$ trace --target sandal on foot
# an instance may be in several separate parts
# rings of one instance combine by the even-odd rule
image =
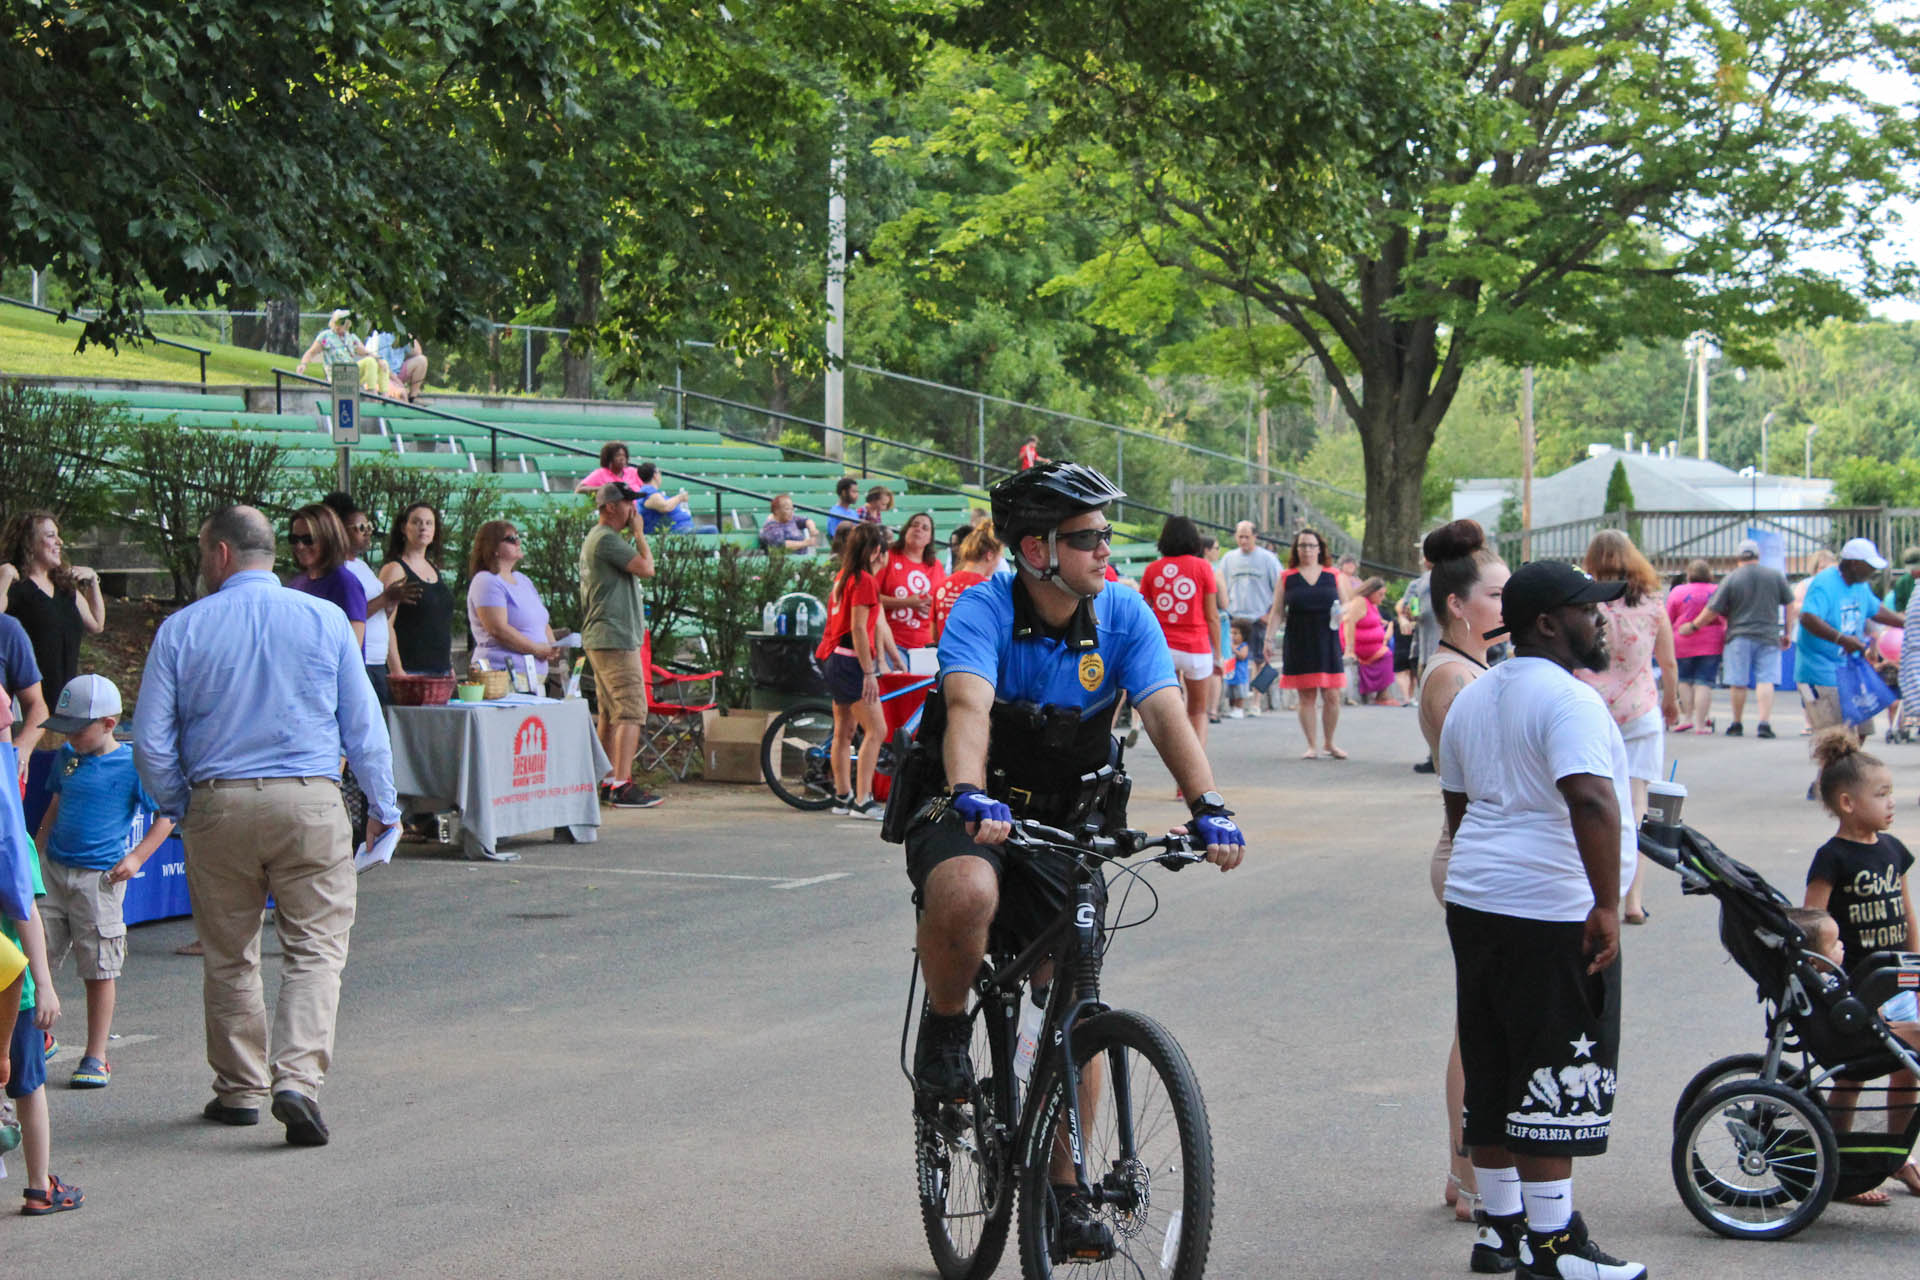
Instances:
[[[1910,1194],[1920,1196],[1920,1169],[1913,1161],[1909,1161],[1894,1173],[1893,1177],[1905,1186]]]
[[[39,1191],[29,1188],[23,1191],[22,1215],[39,1216],[80,1208],[84,1201],[84,1195],[78,1187],[63,1183],[58,1177],[50,1174],[48,1190]]]
[[[1644,907],[1638,915],[1628,914],[1623,916],[1624,923],[1631,925],[1644,925],[1651,917],[1651,910]]]
[[[1348,753],[1342,749],[1335,747],[1329,747],[1326,752],[1330,757],[1336,760],[1345,760],[1349,758]]]
[[[1842,1203],[1862,1207],[1887,1207],[1891,1199],[1887,1192],[1876,1188],[1853,1196],[1836,1198]]]

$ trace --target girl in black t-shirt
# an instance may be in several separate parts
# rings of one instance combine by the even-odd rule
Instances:
[[[1821,770],[1817,785],[1822,802],[1840,823],[1835,836],[1816,851],[1808,872],[1804,905],[1829,912],[1837,924],[1846,969],[1856,971],[1864,957],[1875,951],[1909,951],[1920,941],[1920,929],[1906,877],[1915,860],[1902,842],[1886,833],[1895,815],[1891,772],[1875,757],[1863,751],[1850,729],[1838,727],[1823,731],[1815,740],[1814,755]],[[1888,1131],[1903,1132],[1915,1101],[1916,1078],[1910,1072],[1898,1071],[1888,1080]],[[1920,1029],[1920,1015],[1913,992],[1903,992],[1882,1006],[1880,1013],[1899,1033]],[[1846,1128],[1859,1085],[1836,1079],[1828,1107],[1837,1128]],[[1920,1172],[1910,1160],[1895,1175],[1915,1194],[1920,1195]],[[1886,1193],[1874,1189],[1850,1200],[1859,1204],[1886,1204]]]

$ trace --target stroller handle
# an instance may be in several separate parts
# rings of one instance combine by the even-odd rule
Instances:
[[[1649,817],[1642,824],[1637,834],[1638,849],[1641,855],[1671,871],[1678,871],[1680,867],[1680,827],[1659,823]]]

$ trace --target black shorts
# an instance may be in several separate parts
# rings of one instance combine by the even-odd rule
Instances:
[[[824,675],[829,694],[833,701],[840,704],[849,704],[861,701],[864,687],[864,672],[857,658],[835,653],[829,656],[824,667]]]
[[[1584,924],[1540,921],[1487,913],[1448,903],[1445,911],[1456,967],[1457,1019],[1466,1085],[1463,1133],[1467,1145],[1503,1147],[1514,1152],[1552,1156],[1590,1156],[1605,1152],[1617,1080],[1621,982],[1619,961],[1591,976],[1582,953]]]
[[[992,867],[1000,886],[1000,898],[994,924],[995,931],[1003,931],[1006,944],[1017,950],[1034,941],[1073,899],[1073,860],[1062,854],[1037,854],[976,844],[959,815],[948,808],[936,822],[917,817],[904,833],[907,875],[917,891],[922,890],[933,868],[953,857],[978,856]],[[1106,894],[1103,878],[1095,877],[1095,900],[1104,917]]]

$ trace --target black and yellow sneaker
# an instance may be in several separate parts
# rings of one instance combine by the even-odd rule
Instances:
[[[1608,1255],[1591,1240],[1580,1214],[1576,1212],[1567,1227],[1557,1232],[1542,1233],[1529,1230],[1526,1243],[1532,1255],[1523,1262],[1523,1274],[1531,1280],[1646,1280],[1648,1273],[1644,1266]]]
[[[1470,1254],[1470,1271],[1480,1274],[1506,1274],[1514,1272],[1529,1255],[1524,1214],[1490,1216],[1482,1210],[1475,1213],[1476,1238]]]
[[[966,1014],[940,1015],[929,1012],[922,1019],[916,1046],[914,1078],[918,1095],[927,1102],[960,1104],[968,1102],[975,1082],[969,1050],[972,1034],[972,1018]]]

